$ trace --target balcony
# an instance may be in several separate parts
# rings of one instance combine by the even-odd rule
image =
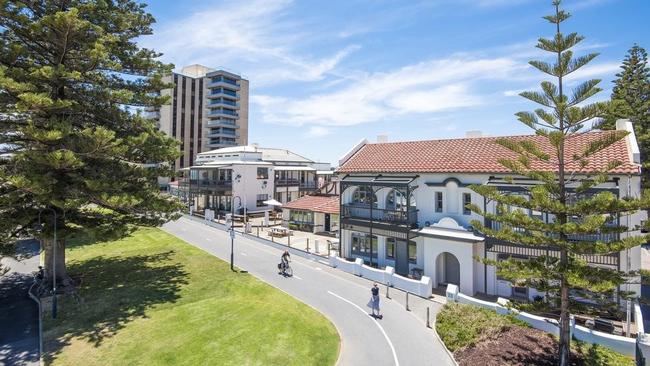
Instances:
[[[238,138],[241,136],[240,135],[233,132],[219,131],[212,131],[205,135],[207,137],[221,137]]]
[[[218,148],[224,147],[237,146],[237,142],[229,141],[208,141],[207,144],[209,147]]]
[[[208,88],[212,88],[223,87],[230,89],[238,90],[241,88],[240,87],[236,82],[234,83],[230,81],[226,81],[226,79],[222,80],[220,80],[210,81],[207,85]]]
[[[220,89],[216,88],[218,89],[214,89],[206,96],[211,99],[222,98],[227,98],[235,100],[239,100],[239,97],[236,92],[237,91],[233,91],[225,89]]]
[[[239,108],[239,104],[235,102],[230,100],[223,99],[221,100],[214,100],[210,103],[208,103],[208,107],[212,108],[215,107],[219,107],[234,108],[238,109]]]
[[[241,127],[235,123],[237,122],[233,122],[225,120],[218,119],[214,119],[212,120],[208,120],[207,122],[207,126],[210,127],[223,127],[236,129]]]
[[[235,111],[227,110],[212,110],[207,113],[208,118],[209,117],[233,117],[237,118],[240,116]]]
[[[314,181],[308,181],[304,182],[302,182],[301,181],[299,189],[311,190],[316,189],[316,182]]]
[[[225,189],[230,189],[232,186],[232,180],[223,180],[201,179],[192,179],[188,181],[190,182],[192,188],[202,188]],[[187,184],[187,180],[183,180],[183,184]]]
[[[347,204],[342,206],[341,218],[368,221],[392,225],[402,225],[413,226],[417,224],[417,211],[414,207],[408,211],[372,208],[365,206]]]
[[[278,187],[298,186],[300,185],[300,181],[299,179],[289,178],[281,178],[275,180],[275,186]]]
[[[619,240],[621,234],[617,233],[596,233],[592,234],[578,234],[568,235],[568,240],[578,242],[585,241],[594,241],[611,242]],[[493,221],[486,222],[486,226],[497,231],[502,229],[503,224],[499,222]],[[511,230],[521,233],[525,233],[524,229],[511,227]],[[486,238],[490,241],[504,243],[493,238]]]
[[[224,82],[228,84],[234,85],[238,85],[237,81],[238,80],[229,78],[222,76],[215,76],[210,78],[210,82]]]

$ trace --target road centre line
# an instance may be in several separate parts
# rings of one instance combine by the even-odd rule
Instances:
[[[381,325],[377,320],[373,318],[374,323],[376,324],[384,336],[390,347],[393,355],[394,361],[396,366],[399,366],[399,363],[395,349],[392,343],[387,334]],[[334,296],[352,305],[365,314],[367,314],[367,312],[359,306],[356,304],[330,291],[328,291],[329,294]]]

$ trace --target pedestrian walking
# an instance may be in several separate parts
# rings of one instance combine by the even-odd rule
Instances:
[[[372,310],[372,316],[380,319],[384,317],[380,314],[379,302],[380,300],[379,293],[379,289],[377,283],[374,283],[372,288],[371,289],[371,298],[368,304],[368,305]]]

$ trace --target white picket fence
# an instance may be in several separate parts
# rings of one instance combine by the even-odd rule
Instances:
[[[329,259],[331,266],[352,274],[365,278],[400,289],[419,296],[427,298],[431,296],[432,292],[432,281],[429,277],[424,276],[419,280],[411,279],[395,274],[394,268],[389,266],[384,269],[379,269],[364,265],[362,259],[358,258],[354,261],[348,261],[345,259],[338,257],[336,251],[331,251]]]

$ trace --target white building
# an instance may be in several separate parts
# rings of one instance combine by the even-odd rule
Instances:
[[[206,208],[223,213],[231,212],[233,202],[235,211],[242,213],[268,211],[274,208],[262,202],[272,199],[284,203],[317,191],[319,187],[319,182],[331,180],[332,171],[328,170],[318,173],[325,166],[285,149],[263,148],[252,146],[240,146],[225,148],[204,152],[197,155],[195,166],[184,169],[185,176],[180,180],[178,187],[169,187],[185,200],[189,198],[195,212],[203,212]]]
[[[432,278],[435,287],[451,283],[459,285],[462,293],[472,295],[478,292],[507,297],[522,297],[533,298],[536,294],[534,289],[514,287],[511,283],[498,278],[494,267],[485,265],[473,258],[489,258],[497,260],[508,257],[529,258],[554,252],[553,248],[528,247],[514,243],[500,242],[473,231],[470,222],[475,219],[484,222],[485,226],[498,229],[496,221],[491,223],[464,207],[470,203],[477,204],[488,212],[494,212],[496,206],[468,188],[469,184],[489,184],[507,193],[523,194],[524,188],[536,183],[522,178],[510,183],[502,179],[512,174],[497,162],[499,158],[515,157],[512,152],[495,143],[495,137],[457,139],[388,143],[369,143],[364,140],[341,159],[338,171],[341,194],[341,243],[339,256],[349,258],[363,258],[365,262],[378,267],[393,266],[398,274],[408,275],[417,272]],[[616,128],[630,131],[627,137],[592,157],[586,171],[599,170],[615,159],[623,163],[614,169],[606,182],[594,188],[594,192],[605,190],[615,193],[618,197],[639,196],[641,187],[639,152],[631,123],[620,120]],[[628,271],[640,269],[640,248],[636,247],[627,251],[608,255],[583,256],[590,264]],[[591,132],[580,135],[568,143],[569,153],[576,151],[605,132]],[[632,228],[644,219],[645,213],[640,213],[618,218],[622,224]],[[554,220],[548,214],[533,211],[528,214],[547,220]],[[537,136],[513,136],[512,139],[529,139],[541,141]],[[617,234],[601,234],[601,240],[613,240]],[[630,285],[626,290],[639,291],[639,285]],[[619,235],[638,235],[637,231]],[[582,240],[579,235],[573,240]]]

